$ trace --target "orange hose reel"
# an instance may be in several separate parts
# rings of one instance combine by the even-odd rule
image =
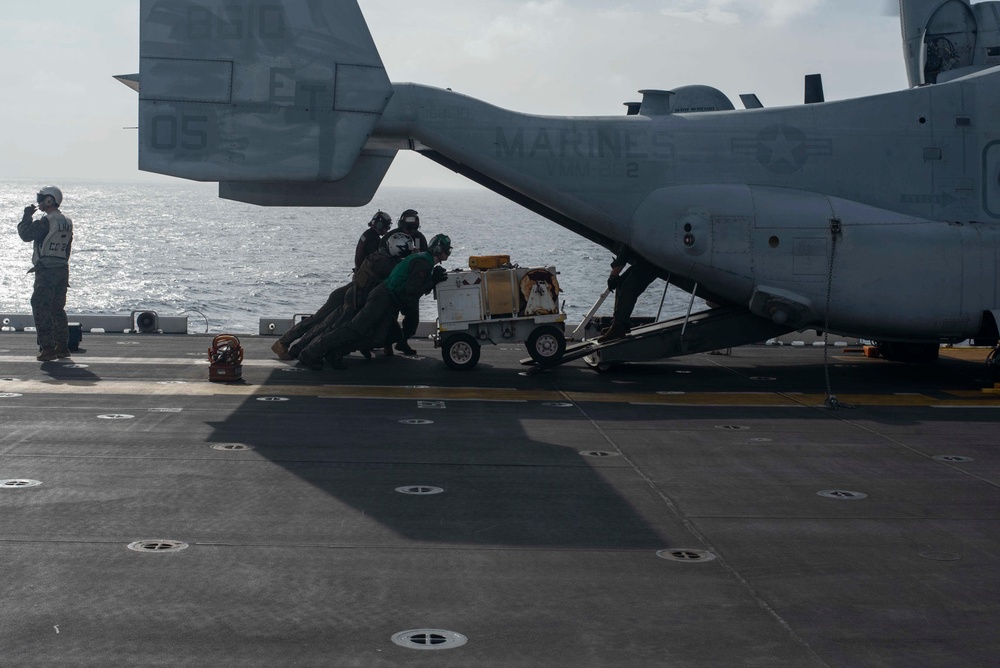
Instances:
[[[236,336],[225,334],[220,334],[213,339],[212,345],[208,350],[208,357],[210,364],[210,373],[208,378],[212,381],[230,382],[242,379],[242,364],[244,352],[239,340]]]

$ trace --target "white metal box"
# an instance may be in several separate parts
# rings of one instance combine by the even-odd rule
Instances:
[[[482,279],[482,273],[477,271],[450,272],[446,280],[436,286],[436,291],[439,319],[442,330],[447,330],[447,323],[464,323],[477,322],[484,319],[483,306]],[[464,324],[461,329],[466,329]]]

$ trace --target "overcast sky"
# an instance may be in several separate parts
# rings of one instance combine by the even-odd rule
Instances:
[[[531,113],[587,116],[625,113],[621,103],[639,98],[637,90],[705,83],[723,90],[739,107],[738,94],[756,92],[766,107],[801,103],[804,74],[823,73],[827,100],[864,96],[906,87],[898,19],[886,10],[890,0],[535,0],[360,0],[391,80],[450,88],[503,107]],[[50,183],[63,178],[139,179],[160,178],[137,171],[136,131],[122,128],[136,125],[137,95],[112,79],[111,75],[138,72],[138,0],[5,0],[0,19],[0,79],[5,89],[0,101],[0,178],[36,178]],[[413,154],[400,154],[385,182],[390,185],[463,186],[463,179]]]

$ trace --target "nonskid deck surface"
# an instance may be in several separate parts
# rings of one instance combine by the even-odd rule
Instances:
[[[1000,400],[981,391],[987,383],[979,351],[955,353],[928,367],[891,364],[840,350],[830,352],[831,389],[854,410],[828,411],[821,348],[737,348],[730,356],[698,355],[597,374],[578,361],[535,376],[522,375],[523,346],[486,347],[475,371],[451,372],[430,344],[417,341],[418,357],[348,358],[348,371],[305,372],[273,359],[268,338],[246,337],[243,384],[208,383],[207,336],[89,335],[69,362],[37,363],[30,333],[0,335],[0,481],[0,550],[4,572],[0,651],[9,665],[374,666],[721,666],[990,665],[998,651],[1000,560]],[[403,631],[420,631],[408,642],[391,640]]]

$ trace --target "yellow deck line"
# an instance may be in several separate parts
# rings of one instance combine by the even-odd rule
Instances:
[[[18,380],[0,382],[0,392],[38,395],[53,394],[198,397],[211,396],[254,397],[272,396],[359,399],[463,400],[471,401],[608,403],[677,406],[727,406],[782,407],[822,406],[826,397],[821,394],[787,394],[763,392],[690,392],[674,395],[647,393],[568,392],[503,388],[438,387],[414,388],[393,386],[325,385],[266,385],[213,383],[208,381],[179,382],[173,381],[56,381]],[[840,402],[858,406],[913,407],[1000,407],[1000,395],[966,392],[953,392],[954,399],[938,399],[924,395],[864,394],[837,395]]]
[[[966,347],[948,348],[942,347],[940,351],[940,356],[943,357],[957,359],[967,361],[985,362],[987,357],[993,348],[979,347]]]
[[[207,349],[200,347],[189,352],[196,354],[168,358],[158,357],[144,358],[126,354],[135,352],[137,348],[125,348],[120,356],[102,356],[82,355],[66,360],[67,363],[94,364],[122,364],[146,366],[150,365],[167,366],[190,366],[195,365],[208,366]],[[944,357],[967,361],[984,362],[992,348],[959,347],[957,348],[941,348],[940,355]],[[278,369],[296,366],[295,361],[282,361],[271,358],[258,359],[248,358],[242,362],[244,367],[273,368]],[[837,348],[833,359],[843,362],[859,362],[878,361],[859,356],[851,356],[843,355],[844,349]],[[32,361],[28,355],[0,355],[0,362],[14,363]]]
[[[85,364],[89,366],[104,364],[119,364],[133,366],[201,366],[208,367],[210,363],[207,358],[207,353],[197,353],[199,354],[182,357],[160,358],[152,357],[148,358],[128,356],[100,357],[89,355],[81,355],[57,362],[57,364]],[[245,367],[257,367],[277,369],[295,367],[297,362],[282,361],[274,359],[245,359],[241,365]],[[32,362],[32,358],[25,356],[0,355],[0,362],[13,363]]]

